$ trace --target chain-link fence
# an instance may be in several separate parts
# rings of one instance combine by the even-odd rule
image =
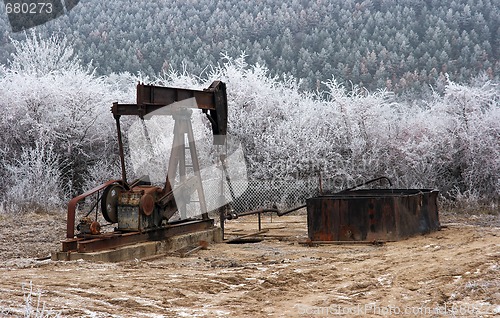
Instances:
[[[291,180],[262,180],[234,181],[227,183],[221,184],[220,180],[212,180],[204,181],[204,187],[208,211],[213,210],[222,205],[229,202],[234,212],[239,213],[264,208],[277,208],[281,210],[285,210],[305,204],[307,199],[319,195],[321,188],[323,193],[330,193],[341,190],[343,185],[338,184],[338,180],[330,179],[320,181],[319,177],[312,177],[310,178]]]
[[[319,187],[318,180],[306,179],[304,180],[252,180],[248,182],[248,186],[242,192],[240,196],[234,199],[231,205],[232,209],[237,213],[264,208],[270,208],[274,207],[282,210],[291,208],[305,204],[307,198],[315,196],[319,194]],[[236,184],[232,186],[238,187],[240,185]]]
[[[320,180],[319,176],[312,176],[308,178],[287,180],[234,180],[221,182],[221,179],[211,179],[203,181],[205,200],[208,212],[217,212],[218,208],[229,203],[232,212],[238,213],[265,208],[276,208],[283,211],[300,206],[305,204],[307,199],[323,194],[331,194],[362,184],[368,180],[361,178],[357,180],[344,178],[340,176],[335,178],[323,178]],[[190,198],[191,202],[187,207],[187,216],[198,216],[201,210],[197,193],[195,191]],[[385,185],[383,179],[382,181],[363,186],[363,188],[378,188]]]

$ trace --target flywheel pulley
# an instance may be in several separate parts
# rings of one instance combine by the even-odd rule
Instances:
[[[118,223],[118,216],[117,209],[119,194],[120,192],[124,191],[123,185],[118,184],[112,184],[104,189],[103,194],[101,201],[101,208],[102,214],[106,221],[113,223]]]

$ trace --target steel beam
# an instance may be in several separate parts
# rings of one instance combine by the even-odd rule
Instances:
[[[93,236],[89,235],[83,238],[68,239],[62,242],[62,252],[68,252],[74,251],[79,252],[92,252],[105,250],[127,245],[150,241],[158,241],[167,239],[174,236],[210,229],[214,227],[214,223],[212,219],[208,219],[206,220],[197,220],[189,221],[168,225],[164,227],[144,232],[111,233]]]

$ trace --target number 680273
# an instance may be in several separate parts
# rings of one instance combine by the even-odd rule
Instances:
[[[36,2],[35,3],[31,2],[32,3],[5,3],[5,9],[7,14],[48,14],[52,13],[53,8],[52,3]]]

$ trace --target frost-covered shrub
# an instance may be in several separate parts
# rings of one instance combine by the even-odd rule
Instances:
[[[23,295],[24,301],[23,316],[27,318],[31,317],[38,318],[49,318],[53,317],[56,318],[61,317],[61,312],[50,309],[46,307],[45,302],[42,302],[41,297],[42,292],[39,288],[36,292],[33,288],[33,284],[30,280],[29,287],[26,283],[22,285]]]
[[[23,150],[19,158],[15,158],[11,163],[5,162],[1,162],[5,169],[5,178],[9,183],[10,186],[6,189],[5,198],[9,205],[10,210],[21,212],[54,209],[58,207],[61,201],[67,199],[67,193],[63,187],[61,180],[64,163],[56,153],[51,145],[47,145],[40,142],[36,142],[34,148],[27,148]]]
[[[267,68],[261,65],[248,66],[245,62],[245,56],[236,59],[226,58],[226,63],[213,70],[208,78],[220,78],[227,82],[229,105],[229,130],[243,142],[251,177],[259,179],[288,179],[307,178],[320,172],[331,178],[344,178],[348,184],[383,173],[387,170],[384,155],[388,141],[395,132],[396,115],[393,110],[395,105],[389,92],[381,91],[372,94],[364,90],[354,89],[349,92],[333,80],[325,83],[326,91],[309,93],[299,91],[300,84],[296,79],[287,77],[281,78],[269,76]]]
[[[181,83],[196,87],[206,87],[213,79],[221,79],[227,83],[229,108],[229,131],[243,142],[250,179],[298,179],[309,178],[321,171],[324,178],[334,180],[336,191],[381,175],[389,176],[398,188],[439,188],[446,197],[497,200],[500,189],[499,167],[500,161],[499,89],[495,83],[480,80],[475,87],[464,86],[448,81],[444,96],[436,96],[430,101],[415,101],[411,104],[398,102],[391,93],[386,91],[368,92],[354,87],[348,90],[333,79],[324,83],[325,90],[316,92],[302,92],[296,79],[287,77],[281,78],[270,76],[266,67],[261,65],[247,65],[244,55],[235,59],[225,56],[225,62],[208,72],[206,80],[185,74],[170,73],[167,83]]]
[[[320,171],[323,178],[333,180],[332,191],[340,190],[382,175],[390,177],[398,188],[439,188],[449,199],[498,201],[500,190],[500,91],[497,83],[477,79],[475,86],[463,86],[448,80],[444,95],[428,101],[398,102],[389,91],[370,92],[354,87],[347,89],[333,79],[324,83],[322,91],[306,92],[300,91],[300,82],[296,78],[271,76],[264,65],[247,65],[244,54],[236,59],[226,56],[221,64],[208,70],[204,77],[192,76],[185,69],[181,72],[170,71],[152,80],[129,74],[112,74],[106,77],[96,77],[91,68],[82,66],[64,40],[54,38],[42,39],[33,34],[26,43],[14,42],[17,50],[9,66],[0,68],[0,105],[4,113],[0,120],[1,136],[0,158],[5,166],[17,167],[23,164],[15,160],[38,144],[49,147],[59,160],[59,188],[73,194],[119,174],[115,125],[109,110],[112,102],[129,103],[134,101],[136,80],[159,85],[199,89],[207,88],[214,80],[226,81],[228,96],[228,129],[235,146],[242,143],[249,179],[254,180],[303,180],[315,178]],[[170,134],[172,126],[157,120],[134,124],[135,120],[123,118],[124,139],[139,137],[129,145],[139,152],[150,150],[154,158],[161,159],[159,166],[165,169],[171,143]],[[203,114],[195,111],[192,117],[198,121],[193,127],[201,160],[206,166],[216,162],[210,140],[210,124]],[[15,184],[5,168],[0,173],[0,195],[5,200],[21,200],[5,193]],[[131,152],[127,158],[128,169],[144,159]],[[145,138],[146,131],[156,138]],[[51,51],[60,57],[47,56]]]
[[[440,148],[443,150],[442,157],[448,158],[443,175],[448,182],[451,190],[468,193],[473,197],[476,192],[480,197],[485,195],[489,198],[498,198],[500,191],[499,185],[500,173],[500,87],[496,84],[487,81],[477,86],[464,86],[452,82],[448,83],[443,100],[435,105],[433,109],[433,116],[439,116],[442,122],[439,128],[439,140],[444,145]]]
[[[498,200],[500,167],[500,124],[499,88],[495,83],[487,82],[475,87],[464,86],[448,81],[444,96],[436,96],[433,101],[408,109],[400,117],[400,130],[391,148],[391,158],[396,174],[405,186],[435,186],[449,197],[463,199],[467,198],[476,199]]]

